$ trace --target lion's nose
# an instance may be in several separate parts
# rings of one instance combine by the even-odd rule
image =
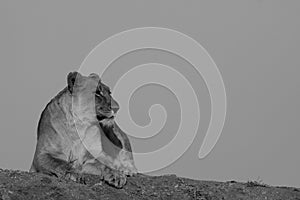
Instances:
[[[119,111],[119,106],[117,102],[115,100],[111,100],[111,109],[115,112],[113,113],[117,113],[118,109]]]

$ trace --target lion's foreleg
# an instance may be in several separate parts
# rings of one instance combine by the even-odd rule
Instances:
[[[55,176],[59,178],[69,179],[78,182],[83,182],[83,179],[81,175],[77,169],[73,167],[73,162],[71,161],[67,161],[57,157],[53,154],[49,153],[42,153],[37,156],[37,166],[35,166],[37,172],[40,172],[51,176]]]

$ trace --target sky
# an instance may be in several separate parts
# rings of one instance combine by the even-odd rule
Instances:
[[[300,186],[300,152],[300,90],[299,67],[300,37],[300,2],[295,0],[283,1],[276,0],[180,1],[173,0],[161,1],[38,1],[29,0],[25,1],[5,0],[0,3],[0,22],[1,26],[0,43],[0,89],[1,93],[0,116],[1,123],[0,168],[29,170],[35,149],[37,124],[42,111],[51,98],[66,86],[66,76],[71,71],[77,71],[88,54],[101,42],[113,35],[129,29],[144,27],[161,27],[178,31],[191,37],[204,47],[216,64],[223,78],[227,100],[227,110],[225,123],[220,137],[213,149],[204,159],[198,159],[198,153],[206,132],[211,115],[211,105],[210,94],[203,78],[197,74],[191,65],[180,57],[169,52],[156,49],[146,49],[134,51],[122,56],[113,62],[103,76],[103,81],[112,88],[124,73],[135,66],[147,63],[161,63],[177,70],[189,80],[198,98],[201,116],[200,125],[196,137],[190,146],[179,159],[164,168],[151,172],[151,175],[174,174],[195,179],[224,181],[233,180],[240,181],[257,180],[271,185]],[[130,137],[135,152],[150,152],[167,145],[175,136],[181,120],[180,100],[176,99],[176,95],[166,87],[155,84],[149,84],[138,88],[133,94],[129,104],[130,113],[133,121],[140,126],[146,126],[151,121],[148,112],[152,104],[162,104],[167,114],[166,122],[158,134],[146,139]],[[126,102],[119,101],[120,105],[126,107]]]

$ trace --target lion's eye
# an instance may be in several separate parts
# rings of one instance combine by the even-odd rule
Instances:
[[[99,97],[102,97],[103,96],[103,92],[101,91],[96,91],[95,95]]]

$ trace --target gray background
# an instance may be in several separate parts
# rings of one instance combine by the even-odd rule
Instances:
[[[175,1],[16,1],[0,1],[0,64],[1,68],[0,79],[1,102],[0,107],[1,132],[0,149],[0,167],[27,170],[30,166],[35,148],[36,128],[40,114],[46,103],[66,85],[66,76],[69,71],[77,70],[86,55],[100,42],[118,32],[137,27],[156,26],[174,29],[189,35],[203,45],[217,64],[225,82],[228,101],[227,118],[223,132],[217,144],[209,156],[202,160],[197,159],[197,154],[210,118],[210,102],[206,87],[201,77],[194,77],[191,66],[172,54],[155,50],[144,50],[130,53],[113,63],[103,78],[109,85],[113,83],[109,78],[113,74],[121,75],[118,68],[123,67],[129,69],[135,65],[150,62],[157,62],[169,65],[183,72],[194,85],[200,102],[201,114],[201,127],[197,137],[189,150],[177,161],[168,167],[152,174],[176,173],[178,175],[198,179],[221,180],[263,180],[266,184],[296,186],[300,187],[300,158],[299,154],[300,128],[299,62],[300,42],[300,1],[253,0],[245,1],[240,0],[216,1]],[[148,124],[147,110],[154,102],[164,105],[170,117],[166,125],[160,134],[146,141],[132,138],[135,152],[146,152],[161,147],[173,137],[178,123],[180,110],[173,94],[166,88],[155,85],[148,85],[139,89],[133,96],[130,103],[132,117],[139,125]],[[153,98],[154,94],[159,94],[161,99]]]

